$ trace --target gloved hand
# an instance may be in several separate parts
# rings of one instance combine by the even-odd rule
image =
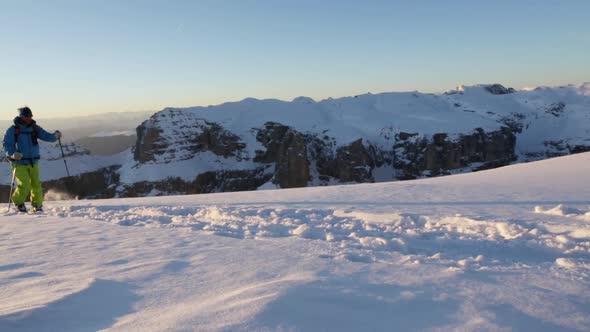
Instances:
[[[55,131],[54,135],[57,139],[61,139],[62,135],[62,133],[58,130],[59,131]]]
[[[15,152],[10,158],[14,160],[21,160],[23,156],[22,153],[18,152]]]

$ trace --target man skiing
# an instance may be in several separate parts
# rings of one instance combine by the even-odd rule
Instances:
[[[19,114],[14,120],[14,125],[7,129],[3,142],[3,148],[12,166],[12,170],[17,183],[17,187],[12,196],[12,201],[19,212],[27,212],[25,201],[30,192],[31,197],[32,209],[35,213],[42,211],[43,197],[42,187],[39,174],[39,166],[40,152],[38,139],[49,142],[54,142],[61,138],[61,132],[57,131],[51,135],[42,128],[32,119],[33,115],[29,107],[18,108]]]

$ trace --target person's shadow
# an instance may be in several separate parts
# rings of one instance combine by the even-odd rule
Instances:
[[[6,315],[0,317],[0,331],[6,332],[13,331],[95,331],[104,329],[113,325],[117,318],[133,312],[133,305],[140,299],[133,291],[133,286],[122,282],[107,280],[97,279],[87,288],[77,293],[72,294],[42,307]]]

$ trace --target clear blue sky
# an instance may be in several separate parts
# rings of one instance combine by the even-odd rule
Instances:
[[[136,0],[87,1],[79,0],[26,1],[0,0],[0,119],[12,118],[17,107],[27,103],[38,117],[46,117],[115,111],[158,110],[167,106],[194,106],[239,100],[246,97],[290,99],[302,95],[318,99],[373,92],[418,90],[423,91],[444,91],[457,85],[496,82],[515,87],[579,83],[590,80],[590,0],[422,1],[349,1],[307,0],[163,1]]]

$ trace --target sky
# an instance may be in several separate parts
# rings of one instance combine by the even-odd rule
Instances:
[[[82,0],[20,1],[0,0],[0,119],[11,119],[21,105],[30,105],[36,117],[83,115],[96,113],[159,110],[165,107],[200,106],[240,100],[248,97],[290,100],[298,96],[308,96],[318,100],[330,97],[340,97],[369,92],[408,91],[439,92],[449,90],[460,84],[499,83],[517,88],[544,85],[560,85],[590,81],[590,27],[588,23],[590,0],[415,1],[281,0],[188,1],[120,0],[86,1]]]

